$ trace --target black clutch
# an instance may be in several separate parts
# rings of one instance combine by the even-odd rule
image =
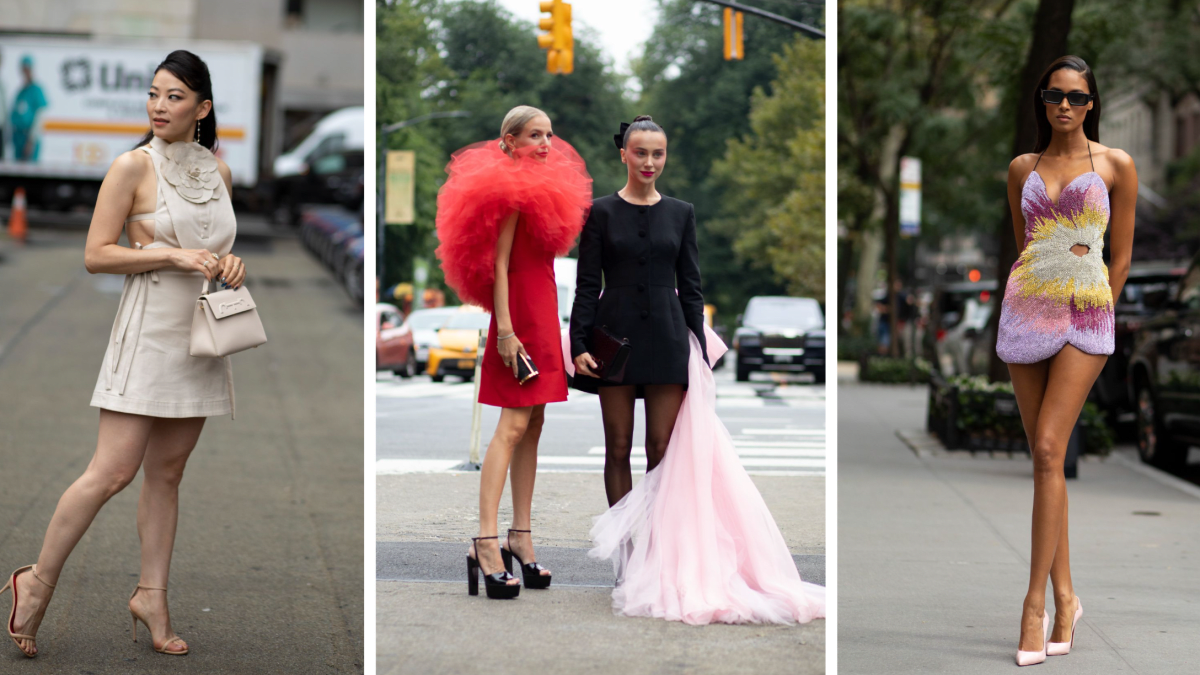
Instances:
[[[517,358],[517,366],[516,377],[521,385],[538,376],[539,373],[536,367],[528,356],[519,352]]]
[[[593,328],[591,355],[597,364],[596,372],[602,380],[615,384],[623,382],[625,367],[631,352],[631,346],[627,338],[619,338],[609,332],[606,326]]]

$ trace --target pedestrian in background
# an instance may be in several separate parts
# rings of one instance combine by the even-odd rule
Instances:
[[[200,295],[214,280],[231,289],[241,286],[246,274],[242,259],[230,254],[236,233],[229,168],[212,153],[217,148],[217,128],[209,69],[195,54],[181,50],[170,53],[155,71],[145,108],[152,128],[133,150],[116,158],[101,187],[85,246],[85,265],[89,272],[126,275],[121,301],[91,403],[100,409],[97,450],[84,473],[63,494],[48,528],[37,563],[14,571],[5,587],[14,593],[7,631],[26,656],[37,656],[36,634],[67,558],[104,504],[144,471],[136,522],[141,545],[141,575],[128,603],[135,642],[139,620],[150,630],[152,647],[161,654],[184,655],[190,648],[171,628],[166,591],[178,517],[178,487],[207,417],[234,413],[233,384],[228,359],[189,356],[193,311]],[[118,244],[123,229],[133,249]],[[28,80],[32,64],[24,64]]]
[[[1114,307],[1129,273],[1138,185],[1135,163],[1127,153],[1098,143],[1101,102],[1093,70],[1079,57],[1065,55],[1047,67],[1029,101],[1034,109],[1038,132],[1035,151],[1015,158],[1009,166],[1008,193],[1020,257],[1012,267],[1004,293],[997,339],[997,354],[1008,366],[1034,464],[1034,491],[1030,577],[1023,608],[1017,663],[1028,666],[1070,651],[1082,606],[1072,584],[1068,545],[1068,500],[1063,468],[1068,441],[1091,387],[1114,350]],[[1052,632],[1045,602],[1047,577],[1053,585],[1056,612]],[[1102,260],[1103,236],[1111,219],[1111,267]]]
[[[519,582],[510,574],[512,557],[520,561],[526,588],[547,588],[552,575],[536,561],[531,535],[531,507],[537,464],[537,450],[547,403],[567,400],[553,261],[573,248],[591,198],[591,181],[582,158],[566,143],[555,137],[548,115],[533,107],[519,106],[509,111],[502,122],[500,140],[476,144],[455,153],[447,168],[449,177],[438,196],[437,233],[441,243],[437,250],[448,283],[465,302],[478,305],[491,312],[481,376],[479,402],[503,408],[484,459],[480,479],[480,528],[467,555],[469,594],[477,595],[478,571],[482,568],[488,598],[513,598],[519,594]],[[503,546],[498,542],[498,504],[510,466],[514,519]]]
[[[694,206],[659,193],[655,186],[667,162],[667,135],[649,116],[639,116],[613,137],[627,170],[627,183],[619,192],[596,200],[583,230],[570,332],[576,388],[599,393],[606,443],[605,486],[610,508],[596,520],[590,534],[595,545],[588,555],[612,560],[618,581],[612,596],[616,614],[653,617],[690,623],[805,622],[825,616],[824,588],[803,582],[778,527],[740,460],[731,437],[715,413],[716,386],[710,366],[726,349],[721,340],[705,326]],[[640,397],[645,402],[647,476],[633,487],[630,460],[636,402]],[[629,355],[622,374],[601,367],[596,358],[598,342],[609,338],[629,341]]]

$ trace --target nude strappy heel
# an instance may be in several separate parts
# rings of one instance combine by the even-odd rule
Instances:
[[[25,570],[30,570],[36,580],[53,590],[56,585],[46,582],[38,576],[35,565],[31,564],[17,569],[10,576],[4,588],[0,590],[0,594],[11,588],[13,597],[12,607],[6,627],[11,638],[25,656],[33,659],[37,654],[26,653],[19,643],[21,639],[34,641],[36,646],[36,637],[32,635],[18,634],[14,632],[15,613],[18,600],[17,594],[16,577]]]
[[[168,650],[167,647],[173,643],[184,643],[183,639],[176,635],[166,640],[161,647],[154,644],[154,639],[151,631],[151,642],[152,646],[156,652],[169,655],[184,655],[188,654],[189,649],[185,646],[180,650]],[[150,631],[149,623],[143,618],[137,615],[131,607],[130,611],[132,619],[132,633],[133,641],[137,643],[137,624],[139,620],[145,625],[148,631]],[[167,588],[162,588],[145,586],[139,583],[133,592],[130,597],[131,602],[138,592],[139,589],[156,590],[167,592]]]

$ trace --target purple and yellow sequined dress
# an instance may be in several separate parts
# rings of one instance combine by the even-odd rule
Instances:
[[[1109,196],[1104,180],[1094,171],[1079,176],[1064,188],[1057,205],[1050,201],[1043,178],[1034,170],[1023,185],[1021,206],[1026,222],[1024,249],[1010,272],[1002,303],[997,340],[997,354],[1005,363],[1031,364],[1054,356],[1068,343],[1089,354],[1110,355],[1114,350],[1114,314],[1107,268],[1102,259],[1103,239],[1110,213]],[[1087,254],[1080,256],[1070,250],[1077,244],[1088,246]]]

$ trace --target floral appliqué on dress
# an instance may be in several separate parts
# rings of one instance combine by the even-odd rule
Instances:
[[[163,164],[163,178],[174,187],[181,197],[190,202],[200,204],[219,197],[218,188],[222,180],[218,170],[219,162],[212,152],[197,142],[176,142],[170,144],[163,153],[169,161]]]

